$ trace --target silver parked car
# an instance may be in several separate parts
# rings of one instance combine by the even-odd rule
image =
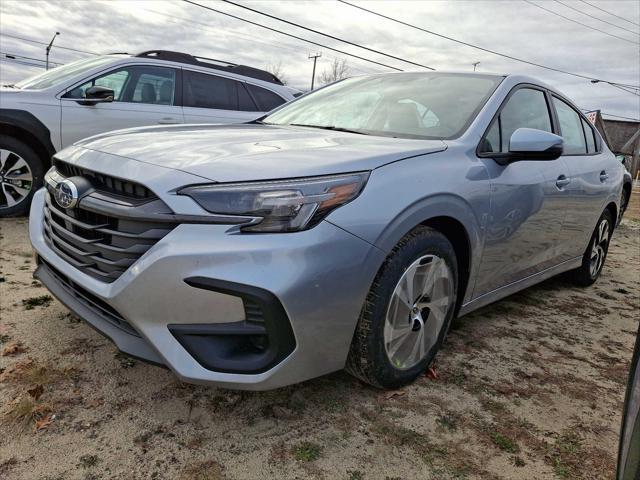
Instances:
[[[111,339],[123,352],[169,367],[183,380],[244,389],[271,389],[345,368],[371,385],[392,389],[412,381],[426,369],[442,344],[453,316],[459,316],[562,272],[570,271],[580,285],[591,285],[601,273],[611,237],[631,186],[628,175],[580,111],[558,92],[528,77],[445,73],[399,73],[352,78],[310,93],[249,124],[222,126],[190,125],[133,129],[92,137],[59,152],[46,176],[46,187],[35,194],[30,219],[30,237],[38,255],[37,277],[73,311]]]

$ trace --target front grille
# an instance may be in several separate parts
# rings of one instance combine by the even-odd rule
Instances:
[[[155,194],[145,187],[137,183],[93,171],[55,159],[54,160],[54,165],[56,169],[62,176],[67,177],[81,176],[90,180],[94,187],[98,190],[135,199],[146,199],[151,200],[157,198]]]
[[[140,337],[139,333],[112,307],[98,297],[89,292],[78,284],[72,281],[65,275],[60,272],[54,267],[43,259],[39,257],[39,262],[45,265],[63,288],[70,294],[90,309],[117,327],[132,335]]]
[[[90,210],[83,206],[83,200],[74,208],[66,209],[59,206],[52,198],[51,194],[48,190],[45,195],[44,220],[45,239],[50,247],[67,262],[87,274],[102,281],[110,283],[118,278],[146,252],[175,227],[175,223],[157,222],[135,217],[136,208],[133,204],[120,210],[112,208],[109,214],[95,212],[95,207]],[[139,207],[149,214],[149,203],[144,201],[144,207]],[[117,200],[127,199],[136,200],[118,194]],[[108,195],[103,192],[100,199],[108,199]],[[161,204],[162,208],[166,207],[160,200],[156,200],[156,204]],[[93,177],[87,176],[93,183]]]

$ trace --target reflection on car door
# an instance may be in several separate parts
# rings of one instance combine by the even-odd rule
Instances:
[[[569,168],[570,182],[567,188],[567,214],[561,235],[562,253],[564,259],[574,258],[583,254],[600,215],[604,209],[608,193],[611,187],[611,181],[607,172],[606,155],[602,153],[602,149],[598,149],[598,140],[593,128],[582,116],[567,103],[553,95],[553,103],[558,120],[560,132],[564,140],[564,152],[563,157]]]
[[[176,100],[176,94],[179,83],[179,70],[165,67],[139,65],[123,67],[92,79],[71,89],[61,97],[61,145],[66,146],[82,138],[112,130],[140,126],[163,124],[183,123],[182,109]],[[84,91],[94,85],[103,86],[114,90],[114,101],[110,103],[97,103],[93,105],[83,105],[77,102],[84,97]]]
[[[519,128],[532,128],[552,132],[553,126],[548,96],[544,90],[527,86],[516,88],[509,96],[480,144],[479,155],[489,171],[492,192],[490,214],[487,220],[484,248],[473,296],[477,297],[541,271],[558,263],[558,242],[565,214],[562,182],[557,184],[559,178],[567,175],[566,166],[563,160],[519,161],[501,165],[492,158],[509,151],[509,141],[512,133]]]

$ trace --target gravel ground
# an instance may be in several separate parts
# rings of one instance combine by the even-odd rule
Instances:
[[[456,321],[432,373],[398,392],[379,392],[341,372],[275,391],[259,393],[238,392],[180,383],[170,372],[118,354],[113,345],[69,313],[32,277],[33,263],[25,219],[0,219],[0,479],[245,479],[278,478],[368,479],[527,478],[613,478],[624,388],[638,322],[640,275],[640,195],[634,195],[634,205],[623,225],[615,232],[602,278],[593,286],[582,290],[557,277]]]

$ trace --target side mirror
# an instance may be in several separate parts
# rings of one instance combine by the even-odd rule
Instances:
[[[556,159],[562,155],[564,142],[562,137],[549,132],[536,129],[526,128],[520,128],[515,130],[510,139],[509,150],[509,155],[511,161],[526,160],[552,160]]]
[[[86,89],[84,93],[85,97],[78,102],[83,105],[94,105],[97,103],[106,103],[113,102],[114,98],[114,91],[108,88],[100,86],[93,86]]]

